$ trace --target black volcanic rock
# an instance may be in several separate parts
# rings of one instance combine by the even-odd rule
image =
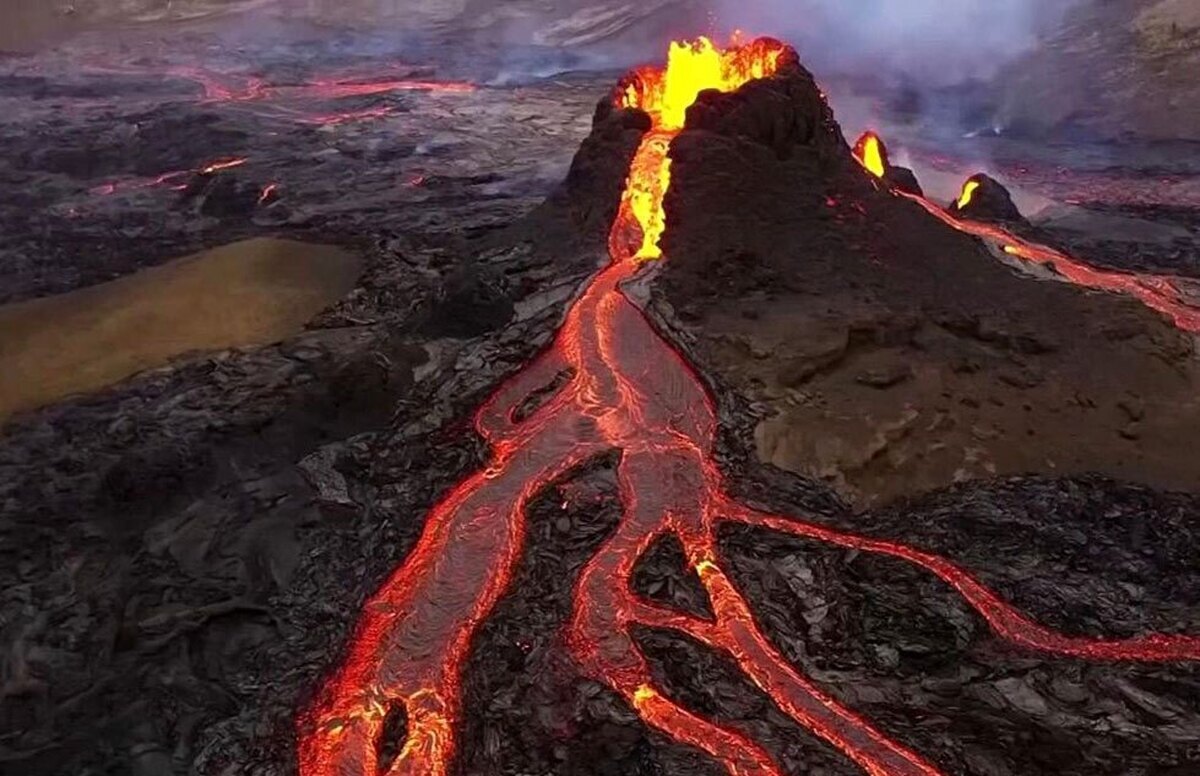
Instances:
[[[810,72],[801,65],[790,50],[781,58],[779,70],[774,77],[751,82],[730,94],[713,90],[702,92],[695,103],[687,111],[687,132],[706,133],[747,140],[770,148],[779,159],[787,159],[797,152],[825,159],[844,161],[846,142],[829,106]]]
[[[961,208],[959,204],[961,198],[951,203],[948,209],[952,214],[974,220],[1024,223],[1025,219],[1015,204],[1007,188],[990,176],[982,173],[971,176],[964,184],[964,194],[969,186],[974,186],[967,202]]]
[[[439,297],[432,302],[429,316],[421,328],[422,333],[434,338],[449,337],[464,339],[480,336],[502,328],[512,317],[514,310],[513,301],[503,288],[499,279],[474,269],[465,269],[457,272],[448,278]]]
[[[235,175],[218,173],[198,173],[184,193],[184,199],[196,198],[199,202],[199,212],[206,216],[231,219],[248,218],[257,207],[261,196],[261,190],[259,186],[240,179]]]
[[[914,172],[910,168],[895,166],[888,164],[884,177],[885,182],[894,188],[904,192],[920,196],[925,194]]]
[[[594,114],[592,130],[575,154],[563,184],[550,196],[539,215],[566,216],[568,228],[576,239],[592,240],[606,237],[616,216],[629,167],[644,134],[651,126],[651,118],[642,111],[614,108],[612,96],[607,96],[598,103]]]
[[[1176,541],[1196,552],[1194,531],[1182,529],[1198,508],[1195,496],[1172,497],[1106,481],[1067,478],[1095,468],[1111,476],[1196,488],[1198,467],[1179,458],[1182,441],[1200,432],[1200,416],[1179,410],[1200,384],[1188,337],[1134,301],[1018,275],[980,244],[878,184],[854,159],[814,88],[798,73],[786,73],[726,96],[703,98],[706,112],[674,141],[663,264],[650,282],[651,314],[714,387],[727,433],[726,460],[742,496],[791,515],[804,511],[786,503],[790,483],[828,483],[860,509],[814,519],[848,530],[943,553],[1014,600],[1032,619],[1070,633],[1118,638],[1158,631],[1195,633],[1196,574],[1176,562]],[[1188,772],[1195,754],[1129,705],[1123,687],[1136,686],[1152,716],[1170,715],[1187,730],[1200,732],[1200,712],[1185,697],[1196,688],[1196,666],[1092,663],[1034,653],[1004,644],[950,587],[906,562],[737,528],[722,536],[722,554],[762,625],[793,664],[895,739],[928,757],[942,772],[997,776],[1085,776]],[[1158,411],[1189,429],[1160,424],[1155,442],[1125,440],[1116,396],[1153,394]],[[675,638],[650,655],[666,653],[664,685],[682,695],[680,664],[700,666],[709,686],[728,687],[703,650],[683,651]],[[765,723],[757,739],[767,746],[797,733],[769,729],[770,705],[736,716]],[[753,700],[741,691],[722,689],[732,700],[696,707],[717,718]],[[1121,705],[1120,724],[1092,733],[1094,713]],[[760,116],[786,103],[781,125],[814,130],[779,132]],[[1132,465],[1131,454],[1153,458],[1154,464]],[[1081,409],[1079,396],[1094,397],[1095,408]],[[998,476],[1042,472],[1048,478]]]

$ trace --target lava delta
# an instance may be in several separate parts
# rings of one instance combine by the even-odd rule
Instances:
[[[1200,631],[1177,618],[1200,603],[1195,584],[1165,585],[1139,597],[1112,591],[1121,584],[1085,579],[1089,566],[1030,558],[1035,549],[996,537],[948,537],[956,508],[963,508],[964,532],[984,523],[979,504],[1020,500],[1028,517],[1010,528],[1019,537],[1041,514],[1094,534],[1094,554],[1136,566],[1085,509],[1069,510],[1044,481],[948,496],[952,506],[914,506],[908,521],[846,505],[957,482],[956,472],[975,464],[1008,474],[1080,447],[1078,467],[1063,457],[1054,468],[1138,475],[1153,464],[1166,485],[1195,485],[1193,467],[1160,463],[1185,456],[1150,419],[1163,404],[1178,407],[1170,422],[1196,423],[1191,337],[1198,320],[1165,279],[1100,273],[1022,235],[1001,210],[972,221],[972,198],[1003,202],[987,180],[973,180],[951,212],[925,199],[911,174],[893,173],[879,138],[863,140],[854,155],[818,86],[790,48],[769,38],[719,48],[703,39],[671,46],[666,64],[630,73],[597,108],[594,126],[559,194],[499,241],[522,235],[552,256],[551,236],[570,230],[577,245],[604,246],[608,261],[578,289],[551,343],[492,392],[474,414],[474,431],[488,448],[482,463],[436,499],[413,546],[364,603],[340,657],[298,716],[298,761],[302,776],[517,772],[660,773],[654,749],[670,749],[679,773],[777,774],[818,772],[905,775],[1072,772],[1047,753],[1043,685],[1071,698],[1073,686],[1196,684]],[[495,753],[542,747],[532,738],[604,738],[605,725],[589,729],[556,673],[650,732],[634,735],[644,750],[598,745],[586,758],[562,744],[557,763],[498,762]],[[1075,434],[1081,394],[1132,395],[1144,403],[1136,433],[1142,454]],[[979,726],[988,715],[955,694],[954,659],[967,662],[1033,721],[1023,728],[996,712],[994,761],[963,747],[993,732]],[[1090,729],[1136,751],[1137,762],[1187,766],[1186,733],[1174,739],[1167,723],[1129,733],[1115,724]],[[538,655],[538,675],[505,696],[534,706],[521,718],[537,728],[502,736],[477,718],[492,713],[505,665],[528,665]],[[780,608],[779,563],[808,581],[829,579],[828,596],[857,601],[850,614]],[[871,421],[865,452],[817,450],[837,423],[850,424]],[[546,550],[551,525],[584,525],[591,519],[604,527],[578,546]],[[876,597],[919,615],[855,631]],[[1194,732],[1200,712],[1177,697],[1147,710]],[[1095,594],[1062,608],[1039,596],[1038,580],[1056,574],[1065,590]],[[527,577],[536,564],[552,564],[556,588],[539,601]],[[859,411],[825,412],[845,396],[863,396]],[[878,637],[902,626],[921,633],[892,644]],[[928,633],[948,651],[922,663]],[[1144,617],[1134,613],[1138,599],[1156,601]],[[871,668],[849,670],[847,654]],[[772,470],[750,462],[753,447]]]

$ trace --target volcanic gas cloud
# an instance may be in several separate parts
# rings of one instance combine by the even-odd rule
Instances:
[[[303,776],[434,775],[451,772],[462,713],[461,674],[471,638],[509,585],[525,539],[524,507],[543,487],[589,458],[618,449],[623,516],[619,526],[581,573],[566,641],[581,670],[620,694],[645,722],[670,737],[703,750],[736,775],[781,773],[780,768],[755,741],[700,717],[666,696],[655,684],[630,630],[637,624],[674,629],[726,654],[787,714],[872,774],[933,775],[939,771],[919,754],[890,739],[801,674],[761,633],[746,601],[727,575],[714,537],[722,520],[744,523],[908,561],[942,578],[983,616],[999,636],[1021,648],[1099,660],[1174,661],[1200,659],[1200,638],[1152,635],[1118,642],[1068,637],[1034,623],[947,560],[898,544],[855,536],[789,517],[767,515],[737,503],[727,496],[713,453],[716,418],[712,400],[689,365],[622,293],[620,284],[663,255],[658,242],[667,226],[662,200],[671,183],[670,141],[685,127],[688,108],[704,89],[732,91],[754,79],[789,76],[800,68],[793,50],[767,39],[723,50],[702,39],[671,46],[666,67],[641,69],[624,80],[613,97],[617,108],[644,111],[652,120],[632,163],[609,242],[611,263],[594,277],[573,306],[551,347],[493,394],[475,414],[475,429],[491,445],[490,461],[444,496],[428,515],[423,534],[407,559],[366,603],[344,659],[299,721],[299,761]],[[711,600],[713,618],[702,619],[653,604],[634,595],[629,579],[641,554],[663,535],[677,536]],[[405,745],[392,762],[381,762],[379,743],[388,712],[401,706],[407,723]],[[572,378],[525,417],[516,412],[566,371]],[[1004,243],[1024,253],[1033,249],[1006,236]],[[975,229],[930,208],[953,227]],[[882,165],[883,155],[867,159],[872,168]]]

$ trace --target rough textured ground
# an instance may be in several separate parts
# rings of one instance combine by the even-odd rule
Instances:
[[[1200,23],[1194,3],[1177,0],[1119,0],[1080,4],[1042,48],[1001,75],[1004,100],[1001,117],[1009,125],[1051,131],[1081,131],[1111,137],[1134,135],[1164,139],[1200,139],[1200,91],[1193,76],[1200,59]]]
[[[470,80],[499,70],[482,55],[469,69],[412,64],[424,52],[391,46],[370,57],[360,53],[377,42],[316,35],[308,27],[290,28],[276,47],[241,48],[224,33],[208,32],[167,39],[135,37],[122,48],[106,33],[75,40],[70,48],[0,62],[0,137],[8,150],[0,162],[0,227],[7,236],[0,254],[0,301],[7,302],[71,290],[243,236],[270,234],[365,246],[382,233],[448,231],[469,236],[508,222],[533,208],[562,177],[575,147],[586,134],[592,106],[609,77],[567,75],[529,87],[481,85],[468,93],[409,90],[331,97],[313,89],[262,100],[245,97],[255,79],[285,88],[315,81],[369,83],[383,79]],[[208,164],[243,159],[242,165],[205,173]]]
[[[621,135],[585,145],[561,195],[503,234],[464,245],[460,235],[425,236],[416,242],[381,235],[357,288],[299,336],[272,347],[212,354],[137,377],[114,389],[22,417],[6,425],[0,455],[0,547],[5,557],[0,764],[43,773],[109,772],[290,772],[293,717],[317,676],[335,660],[362,597],[397,563],[420,529],[422,514],[436,496],[479,459],[478,444],[463,426],[466,414],[502,376],[523,364],[552,333],[571,294],[600,259],[631,148]]]
[[[302,335],[272,348],[219,354],[137,378],[115,390],[26,417],[7,426],[0,461],[4,566],[3,761],[8,766],[43,773],[188,771],[204,773],[289,771],[292,716],[318,673],[329,666],[363,596],[402,556],[431,500],[479,455],[474,440],[463,432],[462,417],[490,385],[528,358],[553,330],[565,300],[596,258],[561,240],[570,259],[557,261],[519,246],[465,257],[453,250],[391,242],[376,249],[361,288]]]
[[[463,94],[373,97],[365,106],[397,108],[383,120],[301,128],[236,104],[199,106],[198,86],[159,78],[165,97],[146,97],[147,79],[109,74],[96,80],[21,72],[8,81],[9,119],[2,213],[21,241],[0,257],[9,298],[28,298],[131,272],[204,243],[261,231],[326,235],[362,252],[366,268],[355,289],[296,336],[273,346],[205,354],[9,422],[0,442],[0,771],[45,774],[294,774],[294,715],[338,657],[362,600],[407,553],[430,505],[483,455],[466,419],[483,395],[549,339],[569,298],[599,262],[636,131],[589,137],[567,173],[605,79],[565,79]],[[965,565],[1035,618],[1070,632],[1122,636],[1153,630],[1194,633],[1200,618],[1196,497],[1091,477],[1013,477],[971,481],[868,511],[854,510],[826,483],[759,461],[755,429],[794,408],[767,388],[786,369],[890,405],[923,374],[963,381],[947,401],[945,436],[999,449],[1020,434],[1055,430],[1040,402],[1064,401],[1089,352],[1101,369],[1084,396],[1095,402],[1096,456],[1155,439],[1153,405],[1174,385],[1194,386],[1189,341],[1132,303],[1017,277],[977,245],[873,189],[840,142],[806,120],[812,109],[758,88],[756,102],[731,119],[719,102],[679,143],[666,265],[632,289],[713,386],[724,432],[719,457],[741,499],[943,553]],[[1200,767],[1200,680],[1194,667],[1093,665],[1034,656],[1005,647],[941,582],[909,567],[749,530],[725,535],[722,550],[776,645],[825,687],[951,772],[984,776],[1044,774],[1190,774]],[[475,642],[467,677],[469,717],[457,769],[462,774],[686,774],[715,772],[701,757],[648,731],[622,703],[578,676],[556,645],[570,578],[614,523],[612,460],[592,461],[537,498],[519,580]],[[846,760],[786,720],[721,660],[680,637],[648,630],[639,635],[665,689],[701,713],[747,729],[794,774],[854,774]],[[647,596],[696,612],[707,606],[676,550],[664,545],[644,559],[636,583]],[[87,191],[109,180],[143,179],[241,152],[252,161],[200,179],[198,200],[156,186],[103,197]],[[828,324],[846,337],[840,358],[812,360]],[[1132,373],[1145,401],[1122,410],[1111,392]],[[794,415],[797,437],[819,429],[824,415]],[[198,132],[195,143],[153,141],[176,130]],[[261,187],[279,180],[279,199],[259,207]],[[1038,406],[992,404],[995,389]],[[79,91],[103,105],[76,112]],[[566,183],[542,208],[536,205],[565,174]],[[902,477],[877,475],[880,492]]]

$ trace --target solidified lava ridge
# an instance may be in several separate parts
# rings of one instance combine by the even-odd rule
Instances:
[[[782,769],[759,744],[742,733],[711,722],[671,699],[656,684],[632,633],[637,624],[679,631],[726,655],[784,712],[869,773],[932,776],[940,771],[920,754],[893,740],[822,689],[789,662],[758,628],[750,606],[726,573],[715,536],[722,521],[748,524],[913,563],[947,582],[984,618],[999,637],[1022,649],[1095,660],[1200,661],[1200,636],[1152,635],[1124,640],[1080,638],[1059,633],[1032,621],[951,561],[910,547],[842,532],[801,518],[764,514],[730,498],[713,455],[717,423],[713,400],[690,365],[622,293],[620,285],[662,254],[658,239],[667,227],[662,201],[671,184],[670,143],[686,125],[687,110],[707,88],[731,93],[754,79],[793,77],[800,67],[793,51],[777,41],[765,39],[723,50],[705,39],[671,46],[666,67],[640,69],[615,91],[614,108],[643,111],[651,119],[633,160],[609,238],[610,262],[574,301],[552,345],[484,402],[474,417],[475,428],[492,450],[486,465],[459,483],[432,508],[414,550],[365,604],[342,661],[299,722],[299,763],[303,776],[441,775],[452,771],[462,708],[462,670],[472,638],[512,580],[525,540],[525,507],[538,492],[572,468],[599,454],[619,450],[618,479],[623,510],[619,526],[580,573],[565,641],[580,670],[622,696],[644,722],[679,742],[701,749],[734,774],[779,774]],[[653,604],[635,595],[630,580],[640,555],[667,534],[679,539],[711,602],[712,618],[700,618]],[[380,742],[391,709],[403,709],[407,726],[404,746],[391,762],[381,761]],[[573,375],[529,414],[516,412],[564,373]]]

